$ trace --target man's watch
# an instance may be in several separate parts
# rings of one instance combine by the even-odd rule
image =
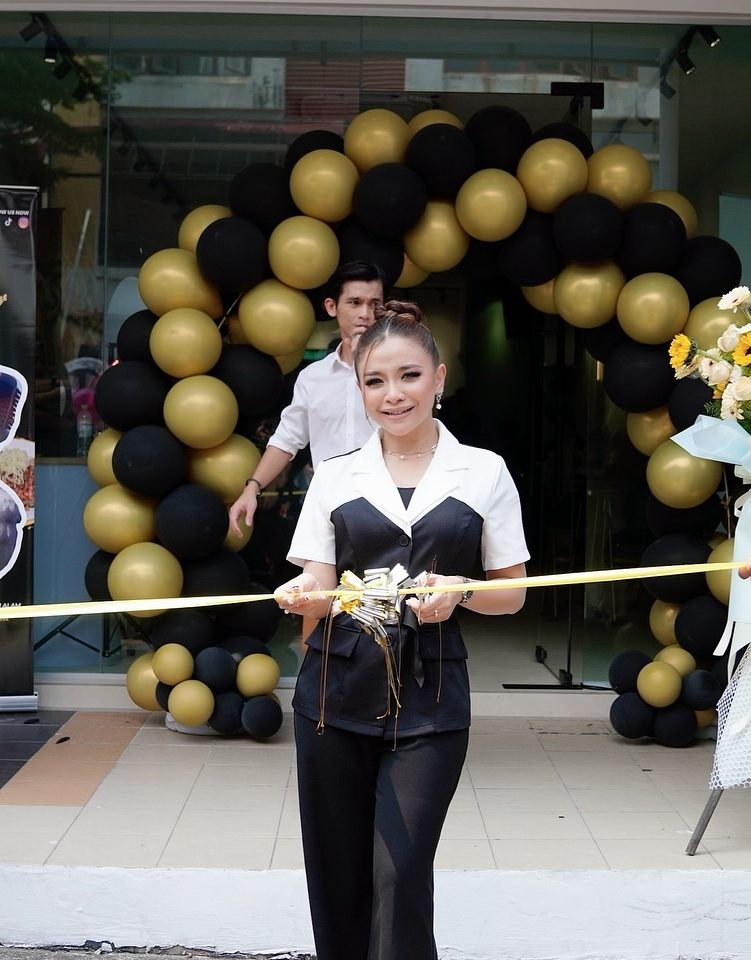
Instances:
[[[468,603],[473,596],[475,592],[473,589],[465,589],[462,593],[459,603],[464,604]],[[471,582],[470,578],[464,577],[463,576],[459,578],[466,584]]]

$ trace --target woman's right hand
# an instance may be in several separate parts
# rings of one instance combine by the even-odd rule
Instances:
[[[240,527],[240,519],[244,516],[246,528],[252,526],[254,515],[256,511],[258,503],[258,490],[256,484],[249,483],[235,502],[231,506],[229,512],[229,517],[230,527],[237,537],[243,537],[243,532]]]
[[[327,607],[330,599],[317,595],[323,588],[317,578],[311,573],[305,572],[279,586],[274,591],[274,596],[280,608],[286,613],[293,613],[320,618],[322,601]]]
[[[745,562],[743,566],[738,569],[738,575],[743,579],[747,579],[751,577],[751,560]]]

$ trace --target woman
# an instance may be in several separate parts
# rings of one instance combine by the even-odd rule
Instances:
[[[489,451],[463,446],[432,416],[434,400],[439,407],[446,371],[417,305],[390,300],[356,346],[355,367],[367,414],[379,429],[361,449],[323,462],[314,475],[291,545],[289,559],[303,566],[304,573],[276,590],[280,607],[322,619],[309,641],[293,699],[302,833],[309,895],[318,960],[436,960],[433,930],[433,861],[445,816],[458,782],[467,748],[470,711],[466,651],[453,611],[458,604],[485,614],[514,613],[524,604],[524,590],[473,591],[471,576],[482,565],[488,579],[524,577],[527,555],[516,489],[501,458]],[[402,623],[389,628],[390,649],[385,649],[346,612],[327,620],[330,601],[314,597],[317,589],[335,589],[344,569],[357,573],[399,564],[413,577],[428,570],[427,585],[463,584],[464,590],[410,598],[403,607]]]

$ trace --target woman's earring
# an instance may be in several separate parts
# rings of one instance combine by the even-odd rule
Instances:
[[[441,391],[436,394],[435,399],[435,406],[438,411],[443,407],[441,402],[443,394],[443,391]]]

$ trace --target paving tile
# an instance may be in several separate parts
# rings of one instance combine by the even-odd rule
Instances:
[[[719,864],[705,847],[700,847],[695,856],[689,856],[684,853],[689,836],[677,836],[673,839],[601,839],[596,842],[610,869],[617,870],[634,870],[638,869],[651,870],[665,869],[690,870],[719,869]]]
[[[276,842],[274,846],[270,867],[272,869],[287,869],[300,870],[304,869],[304,862],[302,844],[301,840],[297,839],[280,837]]]
[[[465,840],[461,839],[442,838],[437,849],[435,861],[435,869],[495,869],[496,866],[490,842],[486,839]]]
[[[547,839],[516,839],[491,840],[490,842],[496,868],[503,870],[555,870],[608,869],[607,864],[596,842],[591,839],[557,839],[554,843]]]

